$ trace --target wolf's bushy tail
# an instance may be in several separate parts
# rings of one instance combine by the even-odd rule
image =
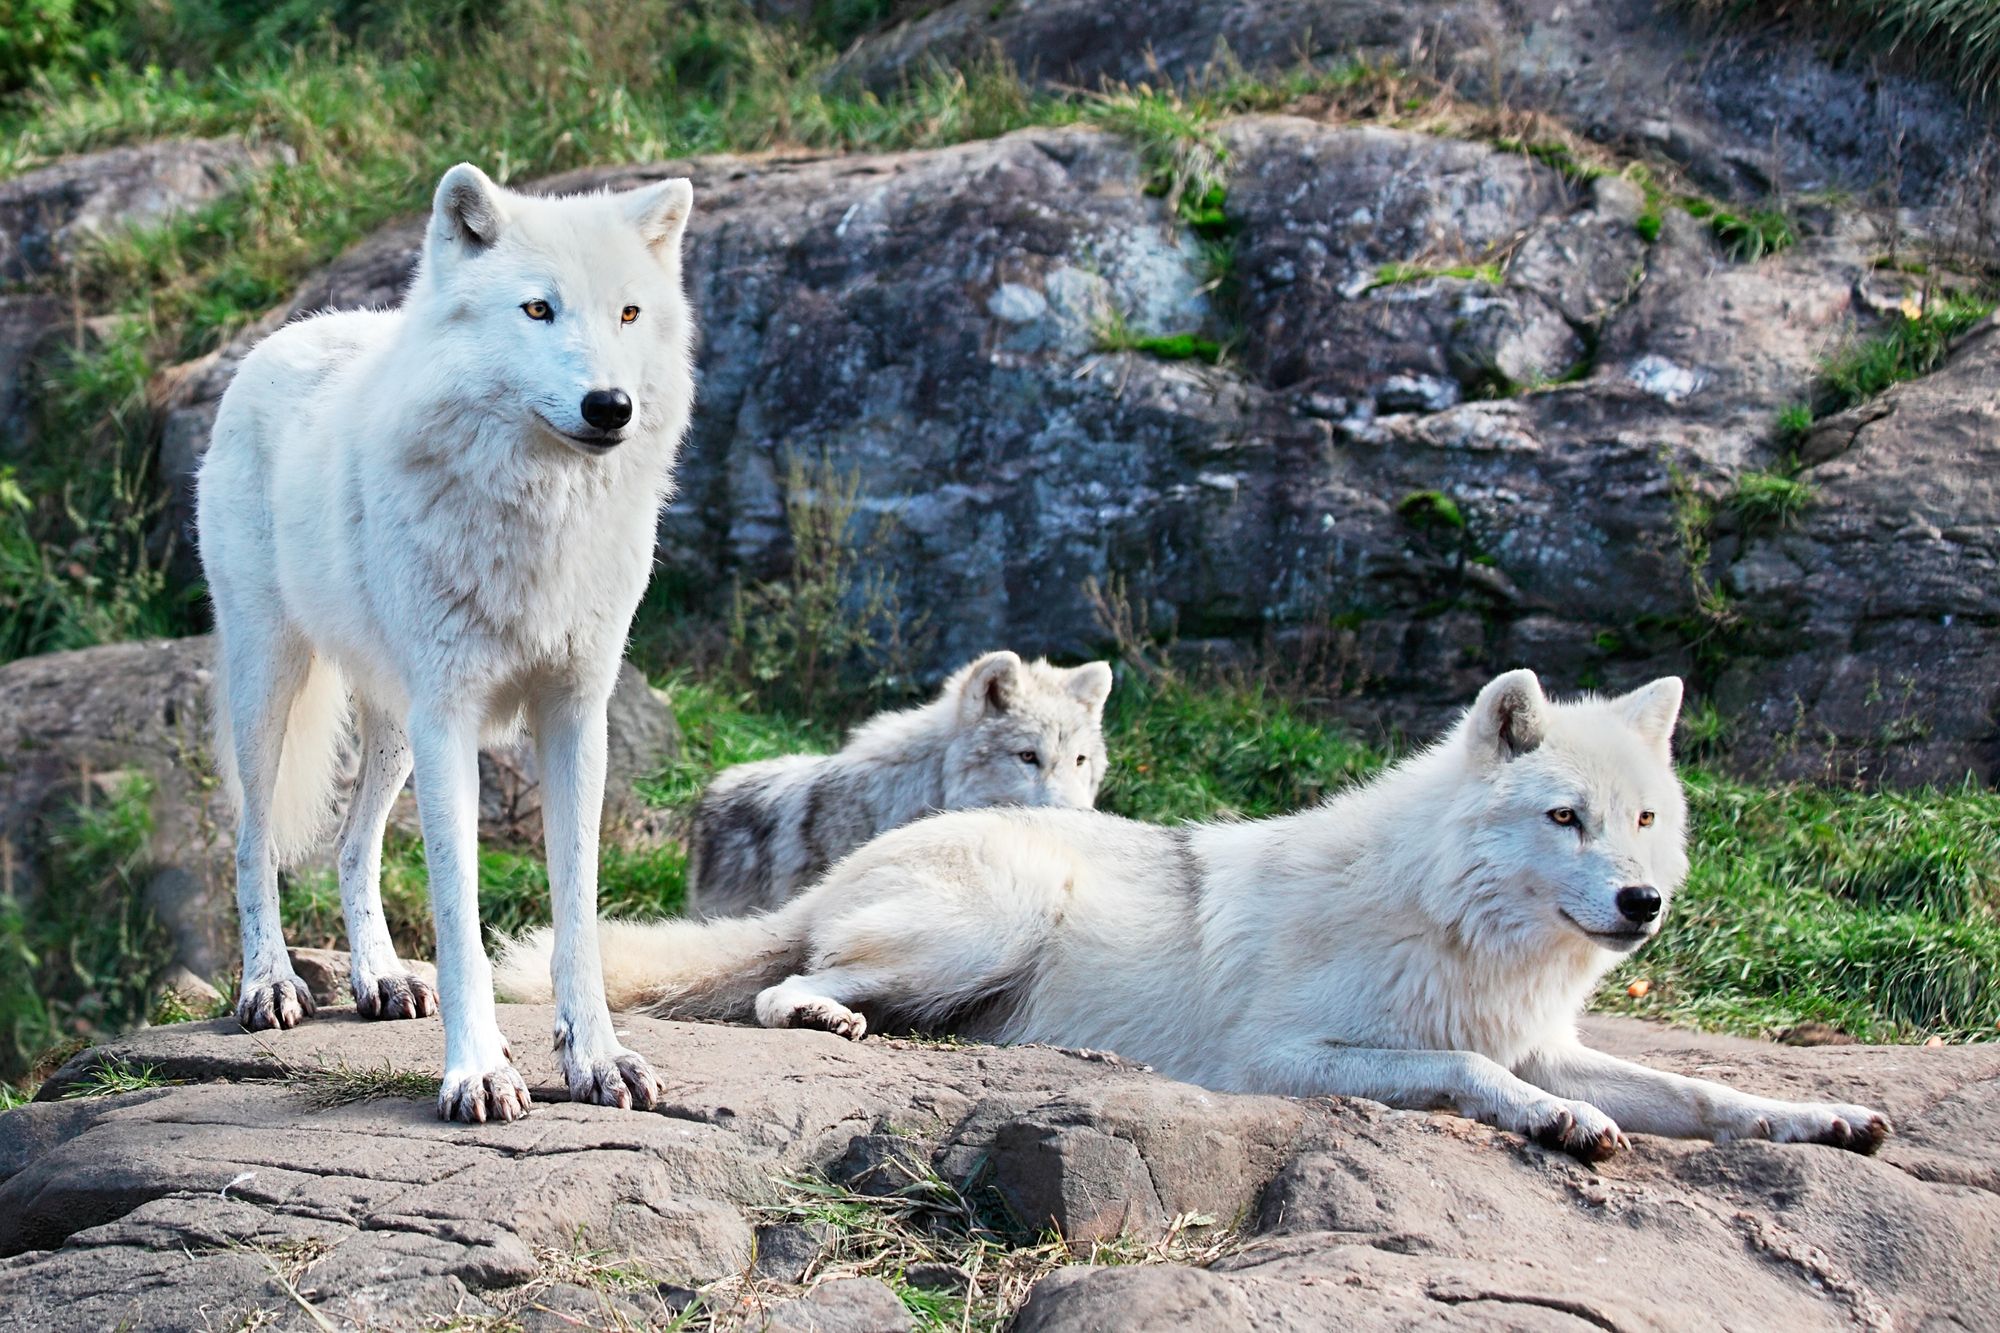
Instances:
[[[350,722],[350,696],[345,677],[331,664],[315,656],[287,715],[269,818],[272,841],[281,865],[294,864],[318,849],[332,828],[340,782],[342,746]],[[244,796],[236,754],[227,665],[228,652],[218,628],[213,665],[211,714],[216,765],[240,827]]]
[[[801,969],[807,957],[805,919],[796,902],[771,913],[705,921],[604,919],[598,923],[607,1001],[612,1009],[685,1019],[740,1020],[751,1017],[757,993]],[[541,927],[516,938],[501,940],[495,967],[495,988],[500,999],[544,1003],[551,999],[552,929]]]

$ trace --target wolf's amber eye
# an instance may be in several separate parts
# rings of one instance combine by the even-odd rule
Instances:
[[[1017,753],[1017,757],[1026,765],[1038,767],[1040,762],[1038,752],[1031,750],[1025,750]]]
[[[635,306],[625,306],[621,313],[621,323],[628,325],[635,322],[640,312],[639,307]]]
[[[521,309],[530,319],[542,322],[552,322],[554,317],[554,311],[548,302],[541,300],[532,300],[522,304]]]
[[[1655,821],[1655,812],[1649,811],[1642,811],[1638,817],[1638,825],[1642,828],[1651,827]]]
[[[1547,812],[1550,820],[1560,826],[1570,827],[1578,824],[1578,817],[1576,812],[1573,808],[1565,807],[1558,807]]]

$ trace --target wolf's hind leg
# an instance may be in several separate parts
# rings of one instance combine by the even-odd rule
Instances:
[[[842,998],[858,1002],[879,987],[876,979],[838,969],[821,972],[796,975],[759,993],[754,1007],[760,1025],[775,1028],[813,1028],[827,1031],[858,1042],[866,1033],[866,1018],[846,1006]]]
[[[310,991],[291,966],[283,935],[278,893],[278,855],[273,838],[272,813],[287,723],[295,700],[305,686],[313,659],[304,638],[286,629],[253,630],[248,626],[233,626],[223,642],[230,738],[243,793],[236,856],[238,910],[244,962],[235,1015],[246,1030],[291,1029],[315,1012]]]
[[[1011,920],[1005,910],[988,910],[978,895],[955,900],[925,884],[919,871],[908,885],[814,926],[809,969],[759,993],[754,1009],[759,1022],[766,1027],[815,1027],[859,1041],[866,1031],[866,1021],[851,1006],[868,1002],[920,1024],[940,1022],[1002,992],[1037,953],[1046,928],[1033,909],[1020,906]],[[820,892],[836,889],[830,881]]]
[[[380,891],[382,840],[389,812],[412,767],[411,753],[402,726],[393,718],[365,702],[359,708],[360,769],[358,782],[337,839],[337,859],[343,906],[351,953],[350,981],[358,1011],[365,1018],[395,1019],[431,1016],[438,1012],[438,996],[431,984],[409,973],[397,958],[386,922]]]

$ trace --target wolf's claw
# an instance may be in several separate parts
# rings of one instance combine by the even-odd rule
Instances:
[[[646,1111],[653,1109],[664,1097],[663,1085],[646,1060],[635,1052],[621,1048],[606,1056],[582,1062],[572,1069],[568,1058],[564,1060],[572,1101]]]
[[[1821,1144],[1864,1154],[1874,1154],[1894,1129],[1884,1115],[1869,1108],[1856,1105],[1824,1104],[1804,1104],[1777,1118],[1766,1117],[1763,1124],[1771,1141]]]
[[[365,1018],[387,1020],[425,1017],[437,1015],[439,1007],[437,992],[430,983],[410,974],[397,974],[372,979],[356,972],[351,982],[358,1012]]]
[[[1544,1148],[1564,1152],[1586,1163],[1606,1160],[1628,1145],[1624,1135],[1610,1118],[1597,1108],[1581,1102],[1553,1102],[1526,1131],[1527,1136]]]
[[[438,1101],[438,1112],[441,1118],[470,1123],[484,1123],[488,1121],[510,1121],[527,1116],[531,1099],[525,1084],[510,1064],[490,1070],[456,1073],[448,1072],[442,1083]]]
[[[243,1028],[250,1031],[293,1028],[316,1013],[316,1007],[309,989],[295,974],[287,974],[254,980],[246,978],[242,985],[235,1011],[236,1017]]]

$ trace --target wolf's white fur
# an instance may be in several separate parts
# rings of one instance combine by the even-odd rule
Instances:
[[[603,998],[595,925],[597,843],[606,750],[606,708],[632,615],[650,573],[657,513],[667,495],[692,399],[692,315],[682,290],[679,246],[693,197],[685,179],[619,194],[550,199],[514,195],[463,163],[441,178],[417,276],[399,310],[320,315],[279,330],[247,356],[223,399],[199,480],[197,522],[218,632],[218,749],[241,810],[237,889],[246,961],[238,1015],[246,1027],[290,1026],[311,1013],[311,998],[288,962],[277,911],[277,868],[315,843],[332,814],[337,745],[352,701],[361,739],[361,776],[339,836],[338,859],[358,1006],[373,1017],[433,1012],[438,999],[396,961],[379,901],[380,841],[389,807],[414,763],[437,929],[447,1060],[439,1112],[474,1121],[524,1114],[529,1100],[496,1021],[476,897],[477,746],[526,722],[539,745],[554,917],[558,1047],[573,1095],[591,1102],[650,1105],[659,1087],[650,1069],[615,1040]],[[585,394],[617,389],[633,404],[626,426],[584,420]]]
[[[697,806],[689,841],[688,907],[695,915],[718,916],[777,906],[810,884],[835,861],[876,836],[935,811],[1009,805],[1090,808],[1106,770],[1101,715],[1113,681],[1107,662],[1066,669],[1003,651],[984,655],[953,673],[932,703],[879,715],[856,729],[835,755],[786,757],[731,767],[716,778]]]
[[[606,923],[615,1004],[667,1014],[817,1026],[859,1037],[868,1012],[895,1023],[948,1024],[1005,1041],[1108,1048],[1174,1076],[1224,1090],[1364,1096],[1407,1108],[1447,1107],[1594,1158],[1615,1150],[1626,1130],[1690,1137],[1810,1140],[1870,1151],[1889,1129],[1881,1115],[1862,1106],[1786,1103],[1647,1069],[1584,1048],[1574,1020],[1604,972],[1657,931],[1620,909],[1620,888],[1650,886],[1666,901],[1685,877],[1685,804],[1669,755],[1682,685],[1668,677],[1620,698],[1551,703],[1530,671],[1497,677],[1442,742],[1316,809],[1278,819],[1168,830],[1093,812],[1004,810],[943,814],[876,839],[779,912],[721,925]],[[516,944],[504,970],[528,975],[548,945],[540,939]]]

